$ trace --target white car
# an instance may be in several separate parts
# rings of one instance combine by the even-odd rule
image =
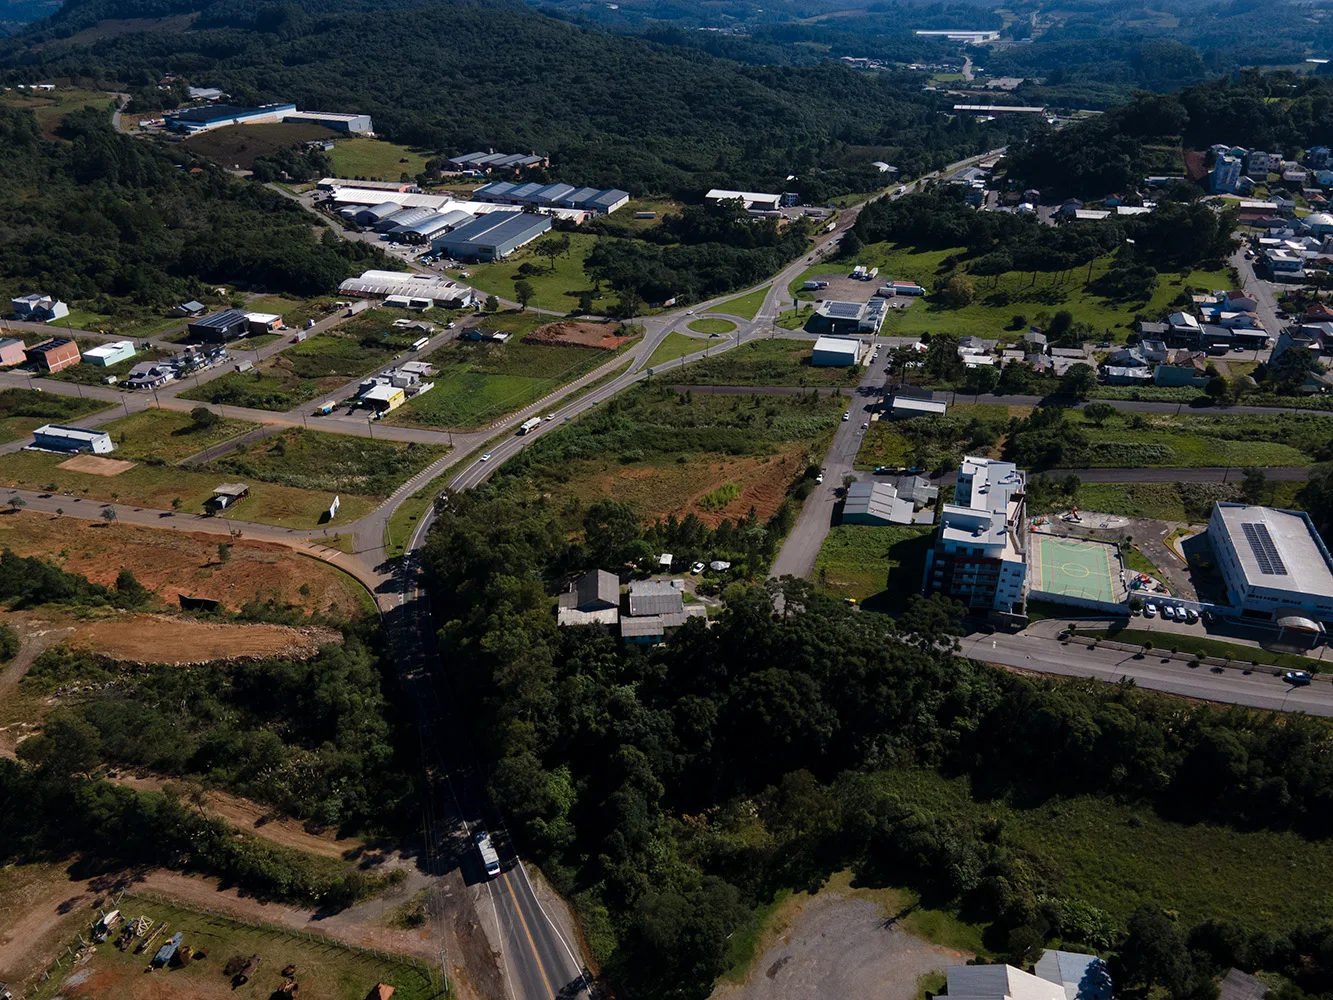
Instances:
[[[824,483],[824,475],[825,474],[821,473],[816,476],[815,481],[817,485]]]
[[[699,575],[704,569],[706,565],[702,562],[695,562],[691,567],[690,571],[692,575]]]
[[[851,415],[850,410],[845,412],[842,418],[842,422],[847,422],[851,420]]]
[[[486,451],[480,458],[480,462],[488,462],[491,457],[491,453]]]
[[[867,430],[869,425],[868,423],[863,423],[860,429],[863,430]]]
[[[1144,615],[1148,618],[1156,618],[1158,611],[1157,606],[1153,604],[1147,604],[1144,609]]]
[[[1184,612],[1188,623],[1193,624],[1198,622],[1199,618],[1198,612],[1188,607]]]
[[[544,418],[545,421],[550,422],[555,419],[555,414],[547,414]]]
[[[1163,619],[1175,621],[1176,617],[1175,607],[1171,606],[1163,606],[1161,611]]]

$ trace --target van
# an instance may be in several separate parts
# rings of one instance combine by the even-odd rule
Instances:
[[[252,371],[254,370],[254,365],[252,361],[243,361],[235,365],[235,371],[240,373]]]

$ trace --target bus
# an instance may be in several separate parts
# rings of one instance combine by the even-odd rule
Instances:
[[[418,352],[425,348],[429,342],[429,337],[423,337],[413,342],[412,346],[412,350]]]

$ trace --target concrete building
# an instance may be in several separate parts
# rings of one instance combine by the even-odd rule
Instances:
[[[738,199],[742,201],[747,211],[776,211],[780,208],[782,201],[782,195],[765,193],[739,191],[724,189],[710,189],[705,196],[706,200],[713,202]]]
[[[432,250],[443,251],[453,258],[491,261],[501,259],[547,232],[552,224],[549,215],[510,212],[483,216],[433,240]]]
[[[1291,617],[1304,617],[1319,623],[1333,622],[1333,559],[1308,514],[1303,512],[1219,502],[1215,505],[1207,533],[1226,586],[1229,603],[1244,618],[1275,622]]]
[[[53,424],[48,424],[34,430],[34,442],[31,447],[42,450],[65,452],[90,452],[96,454],[105,454],[114,450],[114,445],[108,432]]]
[[[854,302],[835,300],[824,300],[819,302],[810,321],[811,328],[819,332],[837,335],[865,332],[877,333],[887,309],[886,299],[875,298],[868,302]]]
[[[0,367],[7,367],[22,363],[25,359],[24,341],[14,338],[2,338],[0,342]]]
[[[852,366],[858,364],[864,349],[861,341],[853,338],[830,336],[820,336],[812,349],[811,364],[818,367],[831,366]]]
[[[261,335],[267,333],[275,333],[283,327],[283,317],[277,314],[251,312],[245,314],[249,335]]]
[[[405,388],[388,384],[377,384],[370,387],[359,396],[360,401],[367,406],[382,413],[389,412],[402,405],[406,400]]]
[[[951,966],[946,969],[947,989],[950,1000],[1067,1000],[1063,987],[1008,965],[981,965],[977,966]]]
[[[82,354],[83,363],[106,367],[128,360],[136,355],[136,349],[131,341],[126,340],[106,344],[91,348]]]
[[[16,320],[48,323],[54,320],[66,317],[69,313],[68,306],[64,302],[47,295],[34,293],[11,298],[11,311]]]
[[[49,339],[26,349],[24,353],[26,360],[42,371],[54,372],[80,362],[80,352],[74,341],[69,338],[58,337]]]
[[[959,600],[972,609],[1021,614],[1026,589],[1028,533],[1025,502],[1025,474],[1011,463],[979,457],[966,457],[958,473],[953,504],[944,504],[934,546],[927,556],[925,591],[940,592]]]
[[[249,332],[249,322],[245,313],[237,309],[227,309],[187,324],[190,337],[198,338],[199,342],[216,343],[225,343],[241,338]]]

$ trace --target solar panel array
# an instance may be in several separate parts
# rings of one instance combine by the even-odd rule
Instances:
[[[1261,574],[1275,576],[1287,576],[1288,572],[1271,537],[1266,524],[1259,522],[1242,522],[1241,527],[1254,555]]]

